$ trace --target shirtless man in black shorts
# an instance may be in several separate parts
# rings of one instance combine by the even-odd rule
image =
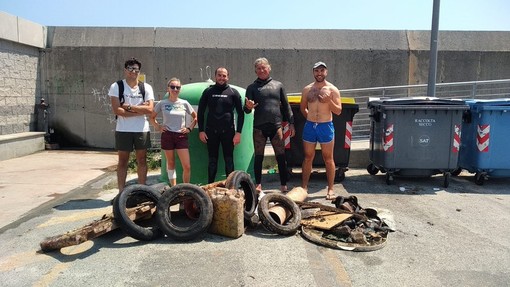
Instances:
[[[244,109],[246,113],[251,113],[255,108],[253,127],[253,137],[255,153],[254,170],[257,191],[262,191],[261,183],[262,165],[267,138],[270,139],[275,155],[277,161],[281,186],[281,191],[287,191],[287,169],[285,155],[285,146],[283,138],[282,123],[283,113],[289,124],[291,138],[295,134],[293,113],[287,99],[282,83],[272,79],[269,75],[271,70],[271,66],[266,58],[258,58],[254,63],[257,79],[247,87],[245,105]]]
[[[237,90],[228,85],[229,75],[227,69],[223,67],[218,67],[215,72],[215,77],[216,83],[207,88],[203,93],[199,102],[198,113],[199,139],[203,142],[207,144],[209,157],[208,172],[208,183],[214,182],[216,177],[219,152],[219,146],[221,143],[225,164],[225,176],[228,176],[234,169],[234,161],[233,156],[234,146],[240,143],[242,130],[244,122],[244,113],[241,100],[241,96]],[[237,125],[234,127],[234,108],[237,113]],[[207,121],[204,121],[206,108],[208,111]]]

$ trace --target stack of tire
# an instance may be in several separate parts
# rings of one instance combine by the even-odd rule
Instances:
[[[301,212],[298,205],[291,199],[285,195],[280,193],[271,193],[265,194],[258,202],[258,192],[256,192],[255,186],[249,174],[243,171],[234,171],[226,178],[225,187],[229,189],[242,189],[245,194],[245,205],[244,218],[246,223],[250,226],[255,226],[259,222],[269,231],[285,236],[295,234],[299,228],[301,220]],[[279,205],[286,209],[288,216],[283,222],[271,213],[271,207],[275,205]],[[258,220],[254,219],[255,213],[258,213]]]
[[[127,186],[113,201],[113,212],[116,223],[126,234],[138,240],[150,241],[160,237],[164,234],[169,238],[180,241],[188,241],[198,238],[206,233],[213,219],[213,203],[205,190],[199,186],[191,184],[184,183],[165,189],[158,189],[156,185],[152,186],[137,184]],[[285,195],[277,193],[270,193],[264,196],[258,201],[258,194],[249,174],[243,171],[233,171],[225,181],[225,188],[244,191],[245,201],[244,220],[252,223],[258,208],[258,216],[262,225],[269,231],[282,235],[291,235],[296,233],[300,225],[301,219],[301,213],[297,204]],[[186,202],[193,202],[194,208],[198,211],[194,216],[187,213],[187,225],[175,224],[170,206],[181,205]],[[152,217],[134,221],[129,217],[127,209],[136,207],[142,204],[155,206],[155,211]],[[270,207],[276,204],[280,205],[288,210],[289,217],[282,223],[270,214]]]
[[[126,188],[113,200],[113,212],[116,223],[126,234],[136,239],[144,241],[150,241],[160,237],[164,234],[171,238],[182,241],[190,240],[198,237],[206,231],[212,221],[213,209],[211,201],[203,189],[195,185],[189,184],[180,184],[162,191],[152,186],[137,184],[126,186]],[[172,220],[172,214],[170,207],[181,203],[187,200],[193,200],[200,211],[197,218],[190,219],[192,223],[185,226],[176,225]],[[134,221],[128,216],[127,209],[135,207],[141,204],[150,204],[156,207],[153,216],[149,218]]]

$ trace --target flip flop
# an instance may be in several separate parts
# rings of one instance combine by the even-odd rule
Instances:
[[[338,196],[333,192],[328,192],[326,196],[326,200],[333,200]]]

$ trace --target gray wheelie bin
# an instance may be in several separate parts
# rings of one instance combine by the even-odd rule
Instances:
[[[457,169],[463,116],[470,107],[463,101],[442,99],[430,97],[414,97],[416,98],[369,99],[368,105],[371,121],[370,146],[370,163],[366,170],[373,176],[379,172],[386,173],[386,184],[392,184],[395,176],[426,177],[442,173],[444,177],[443,187],[448,187],[451,173]]]
[[[472,100],[466,101],[470,108],[468,117],[463,125],[462,132],[462,141],[460,149],[459,162],[459,167],[475,174],[474,179],[476,184],[481,185],[490,177],[510,177],[510,156],[508,146],[510,139],[510,129],[507,124],[510,123],[510,98],[503,99],[481,100]]]

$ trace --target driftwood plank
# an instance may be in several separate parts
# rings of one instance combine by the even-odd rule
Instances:
[[[41,251],[46,252],[56,250],[66,247],[80,244],[87,241],[105,234],[119,227],[114,220],[113,212],[109,214],[105,214],[101,219],[92,222],[80,228],[67,232],[63,234],[47,238],[40,243]],[[155,206],[154,203],[145,203],[132,208],[127,208],[127,213],[129,217],[133,221],[151,217],[155,210]]]
[[[355,218],[359,220],[363,220],[365,221],[369,219],[363,214],[355,213],[347,211],[342,209],[338,209],[338,208],[326,205],[315,202],[307,202],[295,201],[297,205],[304,209],[311,208],[319,208],[320,210],[327,211],[336,212],[334,213],[350,214]]]
[[[105,234],[119,227],[115,221],[113,213],[106,214],[100,219],[92,222],[80,228],[67,232],[64,234],[46,238],[40,243],[41,251],[46,252],[56,250],[66,247],[80,244],[87,241]],[[151,217],[155,211],[155,203],[151,202],[147,202],[138,205],[137,207],[129,208],[127,209],[127,213],[130,219],[133,221]],[[225,180],[212,183],[200,187],[206,191],[212,190],[216,188],[225,187]]]
[[[352,216],[351,214],[347,214],[343,213],[341,214],[323,215],[323,216],[306,219],[303,219],[301,222],[302,225],[313,227],[324,230],[329,230],[335,226],[341,223]]]

